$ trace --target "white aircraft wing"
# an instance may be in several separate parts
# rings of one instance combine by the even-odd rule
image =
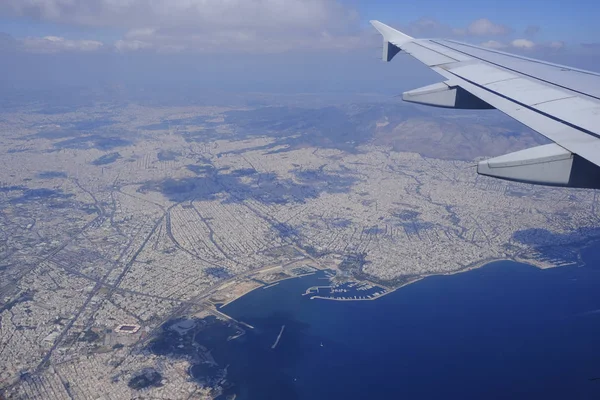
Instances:
[[[463,109],[497,109],[550,139],[555,143],[536,147],[483,161],[478,164],[478,173],[509,180],[539,184],[587,188],[600,188],[600,74],[554,64],[449,40],[425,39],[415,39],[378,21],[371,21],[372,25],[381,33],[384,39],[383,60],[390,61],[400,51],[406,52],[447,79],[443,82],[403,93],[404,101],[440,107]]]

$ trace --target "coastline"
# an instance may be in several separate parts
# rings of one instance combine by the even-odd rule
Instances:
[[[458,270],[442,273],[436,273],[419,275],[396,287],[387,287],[390,293],[426,278],[434,276],[450,276],[471,271],[496,262],[507,261],[519,263],[531,266],[542,270],[556,268],[560,268],[562,265],[555,265],[543,260],[537,260],[529,258],[523,258],[520,253],[513,257],[505,257],[484,259],[472,263]],[[572,243],[569,245],[576,247],[579,254],[579,262],[572,265],[584,266],[586,265],[585,261],[581,259],[581,252],[591,247],[596,244],[600,243],[600,238],[595,237],[588,240]],[[368,282],[375,283],[368,279],[367,279]],[[388,293],[387,291],[384,295]],[[382,297],[382,295],[377,297]]]
[[[507,261],[518,263],[534,267],[542,270],[554,268],[559,268],[564,265],[557,265],[545,260],[539,260],[523,257],[521,252],[514,257],[508,257],[490,258],[477,261],[467,265],[463,268],[449,272],[425,274],[408,278],[408,280],[397,286],[393,286],[388,283],[380,282],[376,279],[369,279],[369,275],[364,275],[366,279],[356,279],[355,282],[367,282],[377,286],[383,287],[386,291],[380,295],[370,298],[344,299],[332,298],[320,296],[312,296],[311,299],[329,300],[338,301],[373,301],[429,277],[438,276],[450,276],[464,273],[475,270],[496,262]],[[291,279],[301,278],[307,276],[312,275],[316,272],[311,273],[287,277],[252,288],[226,303],[218,307],[220,309],[240,299],[249,293],[259,288],[266,289],[275,286],[280,282]],[[595,237],[587,241],[570,244],[576,248],[579,254],[577,263],[571,264],[582,266],[587,265],[581,258],[581,252],[595,244],[600,243],[600,238]],[[311,260],[320,266],[318,270],[326,270],[315,260]],[[336,267],[328,269],[338,270]]]
[[[591,270],[574,267],[558,268],[549,274],[530,264],[516,263],[511,257],[481,260],[443,275],[457,275],[457,278],[429,280],[405,292],[400,292],[377,303],[340,304],[309,302],[300,295],[306,287],[320,284],[317,276],[301,281],[293,281],[270,294],[260,291],[229,311],[235,316],[257,322],[261,329],[249,337],[243,346],[254,345],[250,354],[264,354],[264,370],[252,376],[267,376],[264,382],[271,382],[273,374],[278,374],[278,382],[292,390],[299,385],[313,385],[304,393],[320,393],[319,388],[331,388],[341,398],[356,399],[369,397],[369,389],[361,391],[364,363],[369,362],[374,372],[368,376],[369,387],[382,387],[402,374],[417,378],[398,381],[416,393],[423,393],[432,375],[441,377],[443,384],[431,389],[432,397],[440,397],[454,386],[457,396],[465,390],[460,378],[466,375],[478,376],[477,387],[473,389],[473,397],[478,397],[496,383],[509,396],[511,388],[505,387],[497,380],[508,381],[531,374],[531,370],[540,370],[542,379],[528,379],[525,383],[541,393],[548,393],[546,379],[560,373],[570,377],[573,387],[581,388],[587,382],[580,377],[596,376],[597,363],[588,350],[598,348],[597,335],[600,320],[579,314],[599,309],[600,296],[595,288],[600,280],[600,269]],[[595,248],[585,258],[595,265],[600,256],[600,248]],[[522,339],[538,337],[540,328],[546,333],[547,340],[529,342]],[[559,354],[564,363],[548,363],[548,353]],[[462,278],[457,274],[474,270],[484,265],[486,269]],[[446,365],[456,365],[456,357],[464,357],[465,361],[449,372]],[[565,317],[565,304],[569,304],[569,317],[577,318],[577,324]],[[323,296],[344,296],[343,292],[334,293],[322,291]],[[393,393],[399,387],[391,384],[385,393]],[[417,282],[426,276],[420,276],[403,285]],[[367,354],[368,358],[357,357],[356,352]],[[399,357],[405,365],[397,366]]]
[[[449,276],[467,272],[473,270],[480,268],[488,264],[501,261],[505,261],[518,262],[540,268],[539,267],[530,263],[522,262],[515,259],[507,258],[500,258],[496,259],[487,259],[478,261],[469,265],[462,269],[445,273],[435,273],[422,275],[415,277],[404,283],[396,287],[392,287],[379,284],[367,279],[365,280],[357,280],[357,282],[364,281],[380,286],[385,286],[386,291],[380,295],[371,298],[359,299],[342,299],[330,298],[319,296],[312,296],[311,299],[315,299],[335,301],[373,301],[392,293],[404,287],[415,283],[432,276]],[[288,277],[261,285],[255,287],[245,292],[223,304],[218,307],[218,311],[226,315],[222,310],[225,306],[229,305],[250,293],[260,288],[267,289],[275,286],[279,283],[283,281],[314,275],[315,271],[311,273]]]
[[[277,280],[268,283],[264,283],[250,289],[244,292],[238,296],[222,304],[218,308],[219,310],[228,305],[240,299],[246,295],[258,289],[267,289],[276,286],[281,282],[292,279],[300,278],[313,275],[317,272],[311,272],[305,274],[290,276]],[[223,289],[223,287],[219,287],[216,291]]]

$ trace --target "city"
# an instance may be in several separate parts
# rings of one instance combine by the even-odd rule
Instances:
[[[2,112],[0,211],[0,394],[30,398],[94,398],[98,392],[109,398],[130,398],[141,388],[154,397],[214,398],[222,392],[227,369],[205,351],[201,361],[220,370],[203,383],[190,377],[189,368],[195,361],[183,356],[174,361],[147,349],[164,322],[179,318],[216,318],[231,327],[234,339],[252,328],[227,316],[218,309],[253,290],[323,269],[335,283],[330,290],[341,298],[348,286],[361,282],[365,295],[380,295],[430,275],[452,274],[479,267],[493,260],[519,260],[541,268],[579,263],[578,250],[600,238],[596,191],[556,189],[517,184],[476,176],[472,160],[428,156],[384,139],[392,133],[443,131],[442,123],[412,111],[410,106],[353,105],[352,114],[367,108],[364,126],[376,132],[374,138],[359,130],[340,140],[348,122],[299,122],[297,116],[316,121],[327,111],[291,107],[273,108],[206,106],[170,107],[101,104],[62,113],[31,109]],[[179,324],[176,331],[183,335],[192,327]],[[337,115],[348,115],[348,109],[331,107]],[[395,110],[406,115],[394,120]],[[450,153],[452,147],[435,150]]]

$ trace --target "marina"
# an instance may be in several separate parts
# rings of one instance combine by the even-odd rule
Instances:
[[[311,300],[316,299],[342,301],[354,301],[375,300],[391,292],[390,290],[375,286],[369,283],[361,282],[348,282],[341,284],[337,284],[312,286],[306,290],[303,296],[310,296]]]

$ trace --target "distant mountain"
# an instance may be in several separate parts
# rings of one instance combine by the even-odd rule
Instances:
[[[443,159],[471,160],[483,156],[488,157],[501,155],[526,148],[546,143],[547,139],[523,126],[519,126],[498,116],[479,118],[474,114],[469,118],[459,118],[430,116],[411,118],[398,122],[394,120],[388,124],[379,126],[374,134],[373,143],[383,145],[390,145],[396,151],[415,152],[427,157]]]
[[[495,156],[548,142],[545,138],[496,111],[457,111],[413,106],[399,101],[398,103],[368,103],[318,108],[284,107],[264,107],[252,110],[227,112],[226,122],[234,127],[235,133],[242,137],[267,135],[277,139],[273,146],[287,145],[290,149],[307,146],[336,148],[347,151],[356,151],[358,146],[369,143],[391,146],[395,151],[415,152],[428,157],[444,159],[470,160],[484,156]]]

